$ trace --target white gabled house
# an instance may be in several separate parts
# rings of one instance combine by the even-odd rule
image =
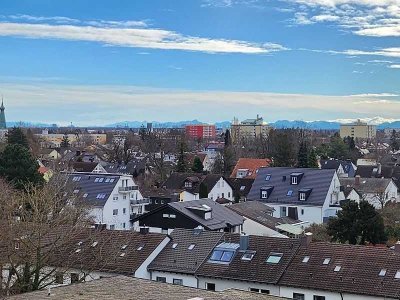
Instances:
[[[331,217],[335,216],[340,209],[340,201],[345,199],[340,191],[340,184],[338,176],[334,169],[291,168],[281,167],[260,168],[253,185],[248,195],[248,201],[255,200],[262,202],[273,208],[274,210],[273,216],[278,218],[287,217],[297,220],[308,222],[309,225],[313,223],[320,224],[325,222]]]

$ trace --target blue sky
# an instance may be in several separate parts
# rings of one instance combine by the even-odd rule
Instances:
[[[0,93],[4,94],[7,110],[7,119],[66,124],[73,121],[76,125],[101,124],[127,120],[153,120],[166,121],[196,119],[208,122],[231,119],[236,116],[242,119],[259,114],[269,121],[282,119],[321,120],[361,118],[397,119],[400,112],[400,0],[176,0],[172,1],[88,0],[1,0],[0,8]]]

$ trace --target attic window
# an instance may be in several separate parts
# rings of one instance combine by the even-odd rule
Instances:
[[[299,194],[299,200],[301,201],[305,201],[306,199],[306,193],[302,192],[300,193]]]
[[[185,187],[187,188],[191,188],[192,187],[192,183],[188,181],[185,182]]]
[[[289,196],[289,197],[293,195],[293,190],[288,190],[287,192],[287,196]]]
[[[125,250],[126,249],[128,245],[127,246],[126,244],[122,246],[121,249],[121,250]]]
[[[178,245],[178,243],[174,243],[172,246],[173,250],[174,248],[175,250]]]
[[[307,263],[309,261],[310,257],[309,256],[305,256],[302,261],[303,263]]]
[[[269,181],[271,178],[271,174],[267,174],[265,178],[265,181]]]
[[[386,274],[386,269],[381,269],[379,273],[379,276],[384,277]]]
[[[291,184],[293,185],[297,185],[298,184],[298,180],[296,179],[299,179],[295,176],[292,176],[291,179]]]
[[[77,253],[81,252],[81,249],[79,248],[75,250],[75,253]]]
[[[245,186],[241,186],[240,189],[240,191],[244,191],[245,190]]]
[[[283,253],[279,253],[271,252],[269,256],[266,261],[268,263],[274,264],[278,264],[280,261],[283,255]]]
[[[144,245],[140,245],[137,249],[137,251],[141,251],[143,249]]]
[[[104,181],[104,178],[99,178],[99,181],[98,182],[100,183]]]
[[[106,196],[106,194],[102,193],[100,195],[99,193],[96,197],[96,199],[104,199]]]
[[[123,257],[127,254],[124,252],[123,252],[118,256]]]
[[[245,261],[251,261],[254,256],[257,253],[254,251],[246,251],[243,255],[241,259]]]
[[[97,246],[98,242],[96,241],[94,242],[93,242],[91,246],[93,247]]]
[[[80,181],[81,177],[80,176],[77,176],[73,177],[72,181],[73,181],[75,182]]]
[[[110,183],[112,183],[116,180],[113,178],[112,178],[110,179]]]
[[[329,264],[331,259],[329,258],[325,258],[323,262],[323,265],[328,265]]]
[[[83,198],[86,198],[88,195],[88,193],[84,193],[86,194],[83,194]]]
[[[105,180],[106,183],[110,182],[110,180],[111,179],[107,178]]]
[[[214,250],[210,258],[210,260],[214,262],[218,262],[229,263],[232,259],[234,255],[234,251],[233,251],[217,250],[218,249]]]
[[[94,182],[99,182],[99,179],[101,178],[95,178]]]
[[[334,268],[334,272],[339,272],[341,270],[341,266],[337,265],[339,266],[337,266]]]
[[[400,279],[400,271],[397,271],[395,275],[395,279]]]
[[[188,248],[188,250],[193,250],[195,248],[195,244],[191,244]]]

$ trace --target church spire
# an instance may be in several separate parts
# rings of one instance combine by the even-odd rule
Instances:
[[[0,129],[6,129],[6,125],[5,112],[4,113],[5,109],[3,97],[2,95],[2,99],[0,109]]]

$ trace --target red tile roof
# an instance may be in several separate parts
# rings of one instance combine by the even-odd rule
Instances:
[[[236,165],[230,177],[232,178],[236,178],[237,173],[239,169],[248,169],[248,175],[244,178],[251,178],[255,179],[257,175],[257,170],[262,167],[269,167],[271,160],[267,158],[263,159],[244,158],[240,158],[236,164]]]

